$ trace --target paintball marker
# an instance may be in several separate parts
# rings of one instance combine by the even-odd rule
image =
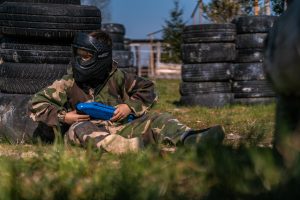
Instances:
[[[116,109],[115,107],[111,106],[110,106],[96,102],[90,102],[88,103],[80,103],[76,104],[76,109],[78,113],[80,113],[88,115],[93,119],[110,120],[113,116]],[[129,123],[130,121],[135,120],[135,116],[131,114],[127,117]]]

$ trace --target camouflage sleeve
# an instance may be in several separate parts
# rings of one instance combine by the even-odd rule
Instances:
[[[129,106],[136,116],[140,116],[142,115],[149,110],[152,105],[156,102],[158,98],[155,92],[154,83],[151,81],[135,75],[125,73],[125,81],[124,88],[125,86],[125,91],[129,97],[129,98],[125,100],[125,103]]]
[[[58,113],[65,110],[64,106],[67,101],[67,92],[68,88],[71,88],[74,82],[73,78],[69,76],[65,76],[60,80],[56,80],[53,84],[41,91],[35,94],[32,98],[29,104],[30,117],[35,121],[39,121],[45,123],[49,126],[54,126],[58,125],[59,122],[58,117]]]

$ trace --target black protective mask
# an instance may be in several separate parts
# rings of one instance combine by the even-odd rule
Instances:
[[[72,46],[73,51],[72,68],[73,72],[73,76],[75,80],[78,84],[86,84],[92,87],[95,87],[102,83],[106,80],[110,73],[112,68],[112,48],[104,42],[98,40],[87,34],[83,33],[78,33],[75,37]],[[78,48],[79,49],[89,52],[92,56],[89,60],[83,60],[81,56],[77,52]]]

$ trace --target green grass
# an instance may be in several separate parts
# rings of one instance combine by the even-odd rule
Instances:
[[[178,106],[180,97],[179,90],[179,80],[157,80],[156,84],[160,98],[158,104],[153,109],[163,112],[167,112],[171,113],[175,116],[182,122],[193,128],[198,129],[218,124],[223,125],[228,136],[226,142],[233,143],[231,142],[238,143],[257,144],[270,147],[274,130],[275,104],[261,105],[250,106],[238,105],[229,106],[222,108],[211,109],[198,106]]]
[[[203,146],[187,148],[179,148],[176,153],[162,154],[156,149],[150,148],[136,154],[112,155],[90,149],[84,149],[72,146],[52,145],[16,145],[0,144],[0,199],[152,199],[275,199],[288,199],[297,194],[300,179],[299,156],[295,154],[292,165],[287,168],[283,167],[281,161],[269,147],[271,143],[274,123],[274,105],[242,106],[232,106],[218,109],[178,106],[179,96],[178,92],[179,80],[156,80],[160,96],[160,102],[153,109],[163,112],[170,112],[183,122],[194,128],[203,128],[216,124],[222,124],[225,128],[227,136],[224,146],[218,147]]]

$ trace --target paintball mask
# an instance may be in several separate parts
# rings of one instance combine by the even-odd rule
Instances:
[[[112,67],[112,48],[103,41],[97,39],[85,33],[80,33],[76,34],[76,35],[72,44],[73,58],[72,63],[73,75],[76,82],[81,84],[84,83],[94,87],[101,83],[103,83],[107,78]]]

